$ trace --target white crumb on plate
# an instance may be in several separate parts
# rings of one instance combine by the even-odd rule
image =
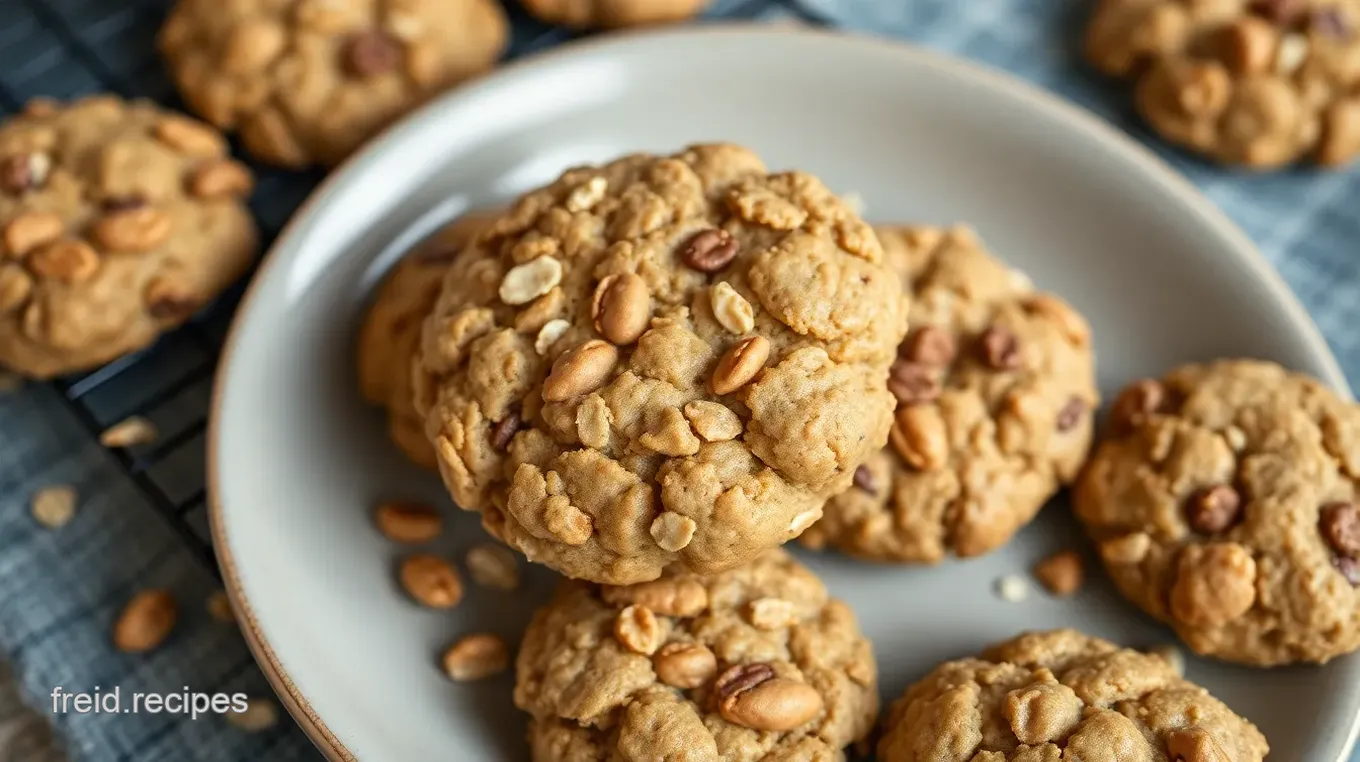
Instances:
[[[996,593],[1003,601],[1014,603],[1022,602],[1028,598],[1030,591],[1030,584],[1025,578],[1017,575],[1008,575],[999,579],[996,584]]]

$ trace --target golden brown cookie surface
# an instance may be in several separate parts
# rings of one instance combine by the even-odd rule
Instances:
[[[966,228],[880,227],[876,229],[890,263],[912,293],[911,330],[891,371],[888,385],[899,404],[889,446],[858,469],[852,488],[828,501],[821,520],[801,536],[804,544],[816,548],[831,546],[858,557],[890,562],[935,563],[951,553],[966,557],[993,551],[1029,522],[1060,487],[1072,481],[1088,452],[1092,433],[1092,411],[1098,403],[1089,330],[1084,319],[1057,296],[1036,291],[1027,278],[990,255],[975,234]]]
[[[43,378],[88,369],[149,345],[163,332],[180,324],[246,272],[257,250],[257,231],[244,202],[254,182],[248,169],[231,160],[223,137],[206,125],[148,104],[98,96],[67,103],[36,101],[0,127],[0,347],[0,364],[30,377]]]
[[[424,422],[415,409],[412,398],[412,368],[423,322],[432,310],[439,293],[444,273],[465,245],[493,216],[488,212],[472,212],[452,222],[418,247],[394,267],[381,284],[361,326],[356,354],[358,384],[365,399],[387,410],[389,436],[399,449],[418,465],[433,470],[436,466],[433,451],[424,434]]]
[[[670,573],[655,581],[627,587],[608,587],[568,581],[531,622],[518,656],[515,704],[531,715],[529,737],[534,762],[601,762],[618,759],[682,759],[697,762],[775,760],[844,760],[846,747],[867,736],[878,712],[876,670],[870,646],[847,605],[829,597],[821,581],[782,550],[773,550],[748,565],[707,578]]]
[[[1061,760],[1179,760],[1183,762],[1261,762],[1269,751],[1266,740],[1256,727],[1196,685],[1181,678],[1167,659],[1127,649],[1069,629],[1025,634],[992,647],[978,657],[944,663],[908,689],[890,709],[876,758],[882,762],[1057,762]]]
[[[260,3],[255,0],[178,0],[160,34],[159,45],[182,96],[198,114],[221,129],[238,132],[246,148],[260,160],[286,167],[337,164],[372,135],[437,93],[491,67],[505,48],[509,32],[504,10],[493,0],[304,0]]]
[[[1109,438],[1098,447],[1075,491],[1075,510],[1100,547],[1109,574],[1126,597],[1173,628],[1197,653],[1255,665],[1326,661],[1360,647],[1360,510],[1356,503],[1360,456],[1360,408],[1339,399],[1317,381],[1260,361],[1228,360],[1179,368],[1160,380],[1147,379],[1129,386],[1112,405]]]
[[[855,468],[886,442],[893,402],[883,383],[904,330],[906,301],[871,229],[813,177],[799,172],[770,173],[754,154],[734,145],[698,146],[669,157],[636,154],[600,167],[576,169],[522,199],[457,259],[424,332],[416,396],[446,484],[460,506],[481,512],[488,530],[531,558],[571,577],[622,584],[653,579],[672,562],[706,574],[735,567],[796,536],[819,516],[824,499],[848,486]]]
[[[1355,0],[1216,0],[1207,3],[1178,0],[1100,0],[1086,34],[1086,55],[1095,66],[1108,74],[1136,79],[1136,104],[1141,115],[1166,139],[1224,163],[1271,170],[1303,159],[1329,166],[1345,165],[1360,152],[1360,3]]]

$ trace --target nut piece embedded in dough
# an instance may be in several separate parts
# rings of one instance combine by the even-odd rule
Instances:
[[[763,368],[770,354],[770,342],[762,336],[752,336],[738,342],[724,354],[713,373],[710,386],[713,393],[720,396],[730,394],[753,380]]]
[[[619,360],[618,349],[610,343],[596,339],[592,339],[560,356],[554,364],[552,371],[543,384],[542,396],[545,402],[560,402],[591,393],[605,384]]]
[[[626,346],[636,341],[648,327],[651,315],[650,295],[644,279],[633,272],[604,277],[598,285],[593,298],[592,316],[596,330],[608,341],[617,346]]]
[[[631,605],[624,608],[619,614],[615,622],[614,633],[617,640],[631,651],[645,655],[652,655],[661,644],[663,637],[661,627],[652,611],[642,605]]]
[[[173,219],[164,211],[150,206],[140,206],[135,208],[112,212],[95,221],[91,229],[91,236],[96,245],[109,252],[146,252],[161,246],[170,236],[173,226]]]
[[[1013,690],[1006,695],[1004,713],[1016,738],[1022,743],[1036,745],[1057,741],[1065,737],[1080,721],[1082,710],[1082,703],[1071,688],[1054,680]],[[1048,677],[1052,680],[1051,672]]]
[[[4,227],[2,237],[5,253],[16,258],[22,258],[39,247],[52,242],[61,237],[65,226],[61,217],[53,212],[41,211],[28,211],[16,216]]]
[[[924,471],[932,471],[942,468],[949,459],[949,445],[944,421],[938,408],[922,406],[900,407],[896,415],[896,420],[890,432],[890,441],[897,453],[913,468]]]
[[[1256,599],[1256,563],[1246,548],[1234,543],[1213,543],[1206,545],[1190,545],[1183,549],[1177,569],[1176,581],[1171,591],[1170,608],[1173,615],[1180,621],[1195,627],[1208,627],[1226,624],[1249,611]]]
[[[670,552],[677,552],[689,545],[696,531],[697,525],[691,518],[671,512],[663,512],[654,519],[650,526],[650,534],[660,547]]]
[[[672,617],[693,617],[703,612],[709,605],[708,590],[697,580],[685,578],[664,577],[656,581],[625,586],[602,586],[601,591],[602,600],[613,605],[639,605],[657,614]]]
[[[561,282],[563,271],[561,263],[553,257],[543,256],[514,267],[505,274],[498,291],[500,298],[505,304],[514,306],[526,304],[547,293]]]
[[[812,720],[823,710],[823,699],[815,689],[801,682],[777,676],[770,664],[759,663],[733,666],[721,674],[714,684],[721,716],[728,721],[741,726],[761,731],[786,731],[795,729]]]
[[[726,281],[715,284],[710,293],[711,308],[717,321],[728,331],[736,335],[744,335],[754,328],[754,313],[752,305]]]
[[[661,682],[676,688],[687,689],[697,688],[704,684],[715,674],[717,665],[716,658],[711,650],[702,644],[677,642],[665,645],[656,653],[652,660],[653,668]]]

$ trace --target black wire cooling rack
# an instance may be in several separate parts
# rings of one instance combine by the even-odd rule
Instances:
[[[207,524],[204,466],[204,444],[212,383],[225,334],[244,287],[236,286],[190,322],[145,351],[125,357],[89,373],[50,383],[94,440],[112,424],[137,415],[155,423],[161,435],[149,445],[108,451],[129,479],[210,570],[217,571]],[[184,109],[165,74],[155,47],[155,35],[173,0],[0,0],[0,114],[15,113],[32,96],[67,98],[105,91],[127,98],[147,98],[172,108]],[[286,221],[321,178],[321,174],[284,172],[256,165],[257,183],[251,206],[267,248]],[[517,57],[563,42],[574,35],[529,19],[513,2],[507,3],[514,33],[508,56]],[[773,13],[818,25],[821,21],[798,7],[794,0],[715,0],[709,14],[729,19],[752,19]]]

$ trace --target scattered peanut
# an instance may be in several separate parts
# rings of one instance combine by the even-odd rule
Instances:
[[[246,732],[261,732],[277,725],[279,715],[277,705],[270,698],[248,698],[243,712],[227,712],[226,717],[227,721],[234,726]]]
[[[156,427],[147,419],[139,416],[134,416],[124,420],[105,430],[100,437],[100,441],[103,446],[113,448],[125,448],[149,444],[155,441],[158,435]]]
[[[408,544],[417,544],[431,541],[442,533],[442,518],[434,508],[426,504],[402,501],[390,501],[380,504],[376,509],[374,515],[375,523],[383,535],[396,542]]]
[[[597,339],[592,339],[573,349],[562,354],[553,365],[552,371],[543,384],[542,395],[545,402],[560,402],[590,393],[602,387],[608,380],[618,361],[618,350],[613,344]]]
[[[692,518],[668,511],[660,514],[653,520],[650,526],[650,534],[659,546],[669,552],[677,552],[688,546],[693,539],[697,526]]]
[[[504,591],[513,591],[520,586],[520,572],[516,555],[503,545],[488,543],[479,545],[469,550],[466,557],[467,567],[475,583],[483,587]]]
[[[796,621],[793,603],[787,600],[778,598],[763,597],[753,600],[748,605],[748,619],[753,626],[760,630],[774,630],[788,627]]]
[[[110,213],[95,222],[91,229],[91,237],[103,249],[110,252],[146,252],[161,246],[171,235],[174,220],[166,213],[153,207],[144,206]]]
[[[717,321],[728,331],[736,335],[743,335],[754,328],[754,311],[752,305],[726,281],[715,284],[710,293],[711,307]]]
[[[526,304],[548,292],[560,283],[563,275],[562,265],[557,259],[547,256],[542,256],[513,268],[506,273],[499,288],[499,296],[504,303],[510,305]]]
[[[634,272],[607,276],[601,280],[594,294],[592,312],[595,328],[606,340],[618,346],[625,346],[633,343],[645,332],[650,321],[651,301],[646,282]]]
[[[789,731],[798,728],[821,713],[824,703],[819,692],[802,682],[776,676],[769,664],[735,665],[723,672],[715,683],[720,715],[729,722],[755,730],[768,731]]]
[[[669,643],[661,648],[653,658],[653,668],[659,680],[665,684],[682,689],[692,689],[701,686],[711,678],[716,671],[716,659],[712,651],[703,645],[696,643]]]
[[[177,621],[178,607],[170,592],[160,589],[150,589],[138,593],[128,602],[115,622],[113,632],[113,643],[118,650],[129,653],[141,653],[153,650],[163,643],[173,629]]]
[[[544,324],[539,331],[535,340],[535,351],[540,355],[546,355],[551,348],[571,327],[570,322],[564,319],[554,319]]]
[[[6,253],[16,258],[23,257],[40,247],[58,239],[63,233],[64,223],[60,216],[52,212],[44,211],[29,211],[14,217],[4,228],[2,238]]]
[[[509,667],[510,655],[509,647],[502,638],[492,633],[475,633],[464,637],[452,644],[442,655],[441,661],[444,672],[452,680],[462,682],[481,680],[505,671]]]
[[[436,556],[421,554],[407,557],[400,563],[399,576],[402,585],[408,594],[417,602],[430,608],[445,609],[452,608],[460,602],[463,596],[463,586],[456,570],[446,561]]]
[[[68,523],[74,516],[77,498],[76,490],[68,486],[54,486],[43,488],[34,494],[31,504],[31,513],[37,522],[50,529],[57,529]]]
[[[770,341],[761,336],[751,336],[737,343],[726,352],[719,362],[711,378],[711,389],[715,395],[724,395],[732,393],[754,379],[763,368],[769,356],[771,349]]]

